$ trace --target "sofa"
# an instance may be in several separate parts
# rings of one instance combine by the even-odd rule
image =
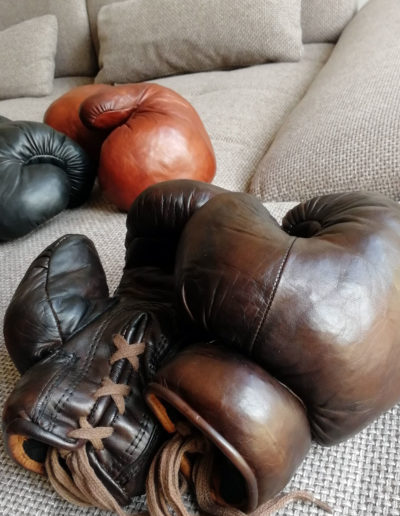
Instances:
[[[175,90],[191,102],[201,116],[213,144],[217,162],[215,184],[231,190],[248,192],[259,197],[277,220],[298,202],[316,195],[345,190],[376,190],[400,201],[400,6],[398,0],[371,0],[363,6],[352,0],[301,0],[301,44],[300,55],[289,60],[226,67],[205,71],[188,71],[147,79]],[[37,68],[24,69],[22,74],[26,82],[15,99],[7,92],[0,101],[0,115],[15,120],[41,121],[50,103],[72,88],[104,78],[105,54],[101,47],[108,39],[104,29],[115,14],[111,9],[116,0],[0,0],[0,38],[11,28],[35,18],[57,24],[48,30],[49,50],[40,63],[47,80],[37,80]],[[399,407],[395,407],[353,438],[332,448],[315,445],[285,491],[300,489],[309,491],[332,506],[336,514],[353,515],[400,515],[400,473],[397,443],[400,415]],[[64,233],[82,233],[92,239],[98,249],[112,291],[118,283],[124,260],[125,216],[104,198],[96,186],[88,203],[77,209],[64,211],[24,237],[0,245],[0,262],[2,283],[0,301],[0,321],[25,270],[42,249]],[[27,472],[14,464],[0,444],[0,514],[101,515],[100,509],[75,507],[57,496],[46,479]],[[19,378],[0,335],[0,407]],[[297,501],[278,513],[289,516],[303,514],[324,514],[322,510]],[[17,45],[25,58],[37,39],[39,48],[43,49],[44,32],[35,38],[36,26],[24,25],[21,32],[34,34],[27,45]],[[133,500],[131,512],[142,509],[144,500]],[[24,93],[24,87],[35,90],[34,96]],[[0,53],[8,53],[3,44]],[[0,97],[3,80],[0,76]]]

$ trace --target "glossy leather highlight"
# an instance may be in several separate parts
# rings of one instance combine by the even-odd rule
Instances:
[[[64,209],[76,207],[86,201],[90,194],[95,178],[94,168],[88,157],[81,147],[69,138],[44,124],[34,122],[12,121],[2,118],[0,124],[0,241],[15,239],[28,233]]]
[[[174,430],[174,424],[183,420],[201,431],[228,460],[217,459],[214,465],[218,497],[228,503],[234,499],[235,506],[248,513],[272,498],[283,489],[307,453],[311,443],[311,436],[305,409],[300,400],[274,378],[254,363],[214,342],[187,347],[159,370],[146,389],[146,401],[167,429]],[[239,472],[241,481],[229,482],[232,467]],[[165,410],[169,408],[176,409],[171,422],[165,416]]]

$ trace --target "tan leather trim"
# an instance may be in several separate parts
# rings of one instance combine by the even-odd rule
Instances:
[[[8,437],[8,447],[11,454],[14,460],[19,464],[26,469],[38,474],[46,476],[44,464],[39,462],[35,461],[28,456],[25,451],[23,445],[28,439],[28,438],[22,435],[15,435],[15,434]]]

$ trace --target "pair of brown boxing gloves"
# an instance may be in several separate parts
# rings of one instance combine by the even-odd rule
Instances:
[[[126,260],[121,282],[114,296],[110,297],[101,263],[93,244],[83,235],[66,235],[51,245],[32,263],[12,299],[5,318],[5,337],[8,350],[22,376],[8,399],[3,412],[4,437],[11,456],[25,468],[47,475],[61,495],[75,503],[100,506],[124,515],[121,507],[146,489],[150,514],[184,513],[179,498],[179,487],[193,481],[201,510],[213,514],[237,514],[252,511],[281,491],[305,456],[312,440],[328,446],[351,436],[400,400],[400,223],[400,206],[377,193],[330,194],[301,204],[285,215],[281,228],[255,197],[192,181],[172,181],[154,185],[143,192],[132,205],[127,218]],[[168,441],[162,427],[173,436]]]

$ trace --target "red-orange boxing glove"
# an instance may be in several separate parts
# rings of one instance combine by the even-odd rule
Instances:
[[[216,167],[215,157],[212,145],[206,130],[198,114],[191,104],[174,91],[156,84],[141,83],[116,86],[100,85],[93,85],[93,92],[86,86],[77,89],[75,95],[71,92],[57,100],[62,106],[51,106],[46,114],[45,121],[53,126],[56,111],[64,118],[64,129],[58,125],[58,130],[65,132],[87,149],[98,146],[100,141],[98,176],[100,185],[106,197],[120,209],[126,211],[139,193],[152,184],[166,180],[186,178],[209,182],[213,179]],[[63,101],[67,104],[65,108],[69,113],[65,116],[62,110]]]

